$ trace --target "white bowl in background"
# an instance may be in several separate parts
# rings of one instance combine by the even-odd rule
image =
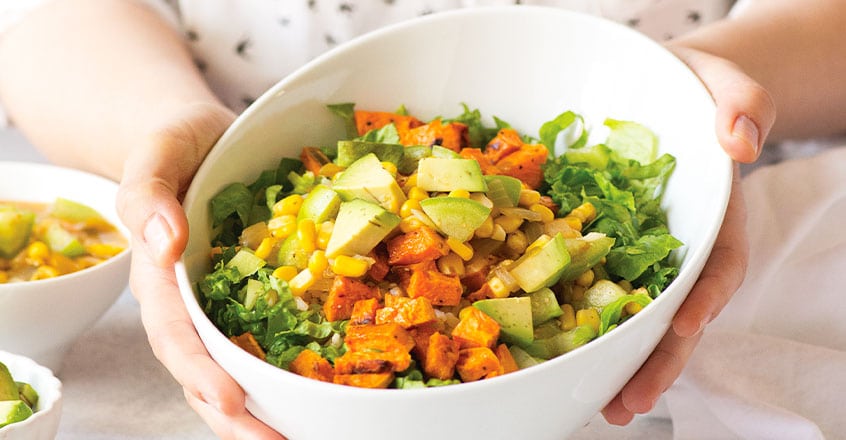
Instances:
[[[130,252],[128,248],[119,254],[100,264],[77,272],[42,280],[0,284],[0,349],[24,355],[49,368],[58,374],[64,357],[76,339],[99,319],[127,287],[130,258]],[[117,216],[115,202],[118,184],[110,180],[87,172],[52,165],[21,162],[0,162],[0,201],[16,201],[52,203],[58,196],[91,206],[118,228],[128,240],[129,235]]]
[[[35,389],[39,396],[38,402],[33,414],[24,421],[10,424],[0,429],[0,440],[53,440],[57,433],[62,411],[62,384],[49,369],[24,356],[0,350],[0,362],[6,365],[15,381],[28,383]]]
[[[610,401],[646,359],[666,330],[704,265],[721,224],[730,189],[731,163],[716,141],[714,130],[715,105],[697,77],[667,50],[635,31],[602,19],[561,10],[523,6],[464,10],[425,17],[373,32],[325,54],[275,85],[236,120],[203,162],[184,200],[192,235],[176,271],[182,294],[194,323],[210,354],[246,390],[249,411],[293,440],[340,438],[396,439],[508,439],[559,440],[576,431]],[[208,201],[230,182],[253,182],[262,170],[274,167],[281,157],[297,157],[302,146],[331,144],[343,137],[343,123],[324,107],[327,103],[354,102],[358,109],[391,111],[402,104],[419,119],[460,114],[462,102],[490,117],[498,116],[523,133],[536,134],[541,123],[571,109],[598,127],[606,117],[640,122],[654,130],[660,139],[660,150],[675,155],[678,164],[664,196],[672,233],[686,244],[677,254],[681,267],[679,276],[656,301],[615,330],[577,350],[528,369],[483,381],[429,389],[376,390],[339,386],[304,378],[264,363],[232,344],[205,316],[195,297],[196,282],[208,271],[211,229]]]

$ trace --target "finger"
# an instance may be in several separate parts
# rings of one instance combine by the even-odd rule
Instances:
[[[746,231],[746,208],[740,184],[739,168],[735,166],[730,198],[723,224],[707,261],[697,281],[673,319],[673,328],[677,334],[687,337],[698,333],[712,320],[717,316],[743,282],[748,263],[749,253]]]
[[[206,423],[215,433],[219,437],[224,440],[246,439],[265,440],[284,440],[285,438],[255,418],[245,409],[241,412],[235,414],[223,415],[212,406],[196,397],[185,389],[185,398],[189,405]]]
[[[140,304],[142,321],[154,354],[180,384],[195,397],[208,403],[224,414],[236,414],[243,410],[245,399],[243,391],[237,383],[211,358],[193,326],[186,309],[177,293],[177,286],[173,269],[167,271],[158,267],[143,253],[133,253],[131,288]]]
[[[680,337],[671,328],[665,335],[638,371],[615,398],[603,409],[602,414],[609,423],[617,425],[624,425],[629,423],[635,415],[650,412],[660,396],[671,386],[681,373],[699,340],[701,333],[691,337]]]
[[[744,73],[737,65],[726,60],[703,52],[670,44],[669,48],[696,73],[707,87],[717,107],[716,120],[716,133],[719,142],[733,160],[745,163],[754,162],[758,157],[766,138],[775,122],[776,108],[772,97],[761,85]]]

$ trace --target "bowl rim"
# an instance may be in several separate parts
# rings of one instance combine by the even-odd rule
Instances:
[[[313,74],[313,70],[343,52],[367,45],[372,40],[377,40],[410,27],[425,26],[432,21],[459,20],[463,17],[487,14],[517,13],[530,15],[545,14],[558,14],[566,19],[586,21],[638,41],[639,44],[661,53],[668,63],[676,64],[695,82],[700,93],[709,98],[710,107],[716,112],[716,107],[705,86],[696,74],[686,64],[658,42],[631,28],[603,17],[557,7],[533,5],[498,5],[451,10],[414,18],[386,26],[359,36],[335,47],[314,58],[281,79],[267,90],[236,118],[209,152],[206,159],[213,158],[219,146],[229,143],[243,120],[250,118],[272,100],[285,93],[291,83]],[[713,172],[723,174],[711,195],[718,198],[719,214],[704,232],[708,238],[690,257],[685,267],[681,267],[677,276],[650,305],[655,307],[679,295],[681,279],[692,276],[698,277],[709,256],[727,209],[732,185],[732,160],[724,153],[721,167]],[[620,332],[610,331],[600,338],[576,349],[522,370],[480,381],[461,383],[456,386],[448,386],[398,390],[392,389],[372,389],[344,386],[345,392],[368,397],[391,398],[408,395],[424,393],[428,395],[471,392],[477,387],[490,386],[492,379],[496,383],[501,381],[520,380],[525,375],[541,369],[550,369],[572,357],[590,350],[598,350],[602,344],[595,344],[599,339],[618,338]],[[304,377],[275,366],[248,353],[229,341],[200,308],[193,285],[188,276],[185,262],[182,256],[176,263],[176,275],[184,303],[189,296],[194,299],[188,307],[198,313],[202,323],[192,321],[195,327],[201,324],[213,330],[212,337],[221,342],[228,342],[223,346],[229,356],[233,356],[236,363],[249,365],[261,374],[288,374],[288,380],[300,382],[305,386],[338,388],[338,384],[322,382]],[[616,328],[626,328],[648,318],[648,314],[636,314]],[[189,187],[183,204],[194,203],[195,179]],[[204,160],[194,177],[204,174],[204,170],[211,167],[210,161]]]
[[[8,433],[14,430],[24,430],[30,425],[38,423],[42,420],[49,418],[55,411],[61,411],[61,402],[63,399],[63,384],[54,374],[50,369],[37,363],[32,359],[25,356],[0,349],[0,361],[4,363],[8,366],[11,364],[10,369],[23,369],[27,371],[32,372],[31,376],[36,376],[46,384],[35,389],[39,395],[38,409],[29,417],[25,420],[7,425],[0,429],[0,434]],[[46,401],[42,398],[52,394],[54,398]],[[26,381],[32,385],[33,380]],[[48,388],[52,393],[45,392]]]

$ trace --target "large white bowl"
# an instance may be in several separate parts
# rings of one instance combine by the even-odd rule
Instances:
[[[130,253],[128,249],[96,266],[54,278],[34,281],[0,284],[0,349],[27,356],[58,373],[65,355],[76,339],[99,319],[125,289],[128,283]],[[84,172],[52,165],[21,162],[0,162],[0,200],[50,203],[60,197],[86,204],[96,210],[129,237],[128,232],[121,224],[115,209],[116,183],[105,178]]]
[[[561,439],[579,429],[615,395],[651,353],[703,267],[721,223],[730,188],[731,166],[714,137],[714,105],[708,93],[686,66],[654,42],[629,29],[604,20],[565,11],[530,7],[507,7],[462,11],[435,15],[398,25],[364,36],[313,61],[269,90],[233,124],[206,158],[184,199],[192,234],[177,272],[183,297],[197,329],[212,356],[248,392],[247,406],[253,414],[293,440],[344,438],[393,439]],[[458,115],[462,102],[509,122],[520,131],[536,134],[541,123],[570,108],[600,126],[605,117],[638,121],[652,128],[660,136],[661,150],[675,155],[679,163],[664,196],[672,232],[686,244],[678,254],[681,265],[680,275],[650,307],[608,334],[586,346],[535,367],[488,380],[433,389],[407,390],[373,390],[339,386],[306,379],[266,364],[230,343],[203,314],[195,298],[195,283],[209,268],[209,199],[231,181],[252,182],[261,170],[274,167],[282,156],[296,157],[304,145],[330,145],[344,134],[341,121],[325,109],[326,103],[355,102],[360,109],[391,110],[404,103],[412,114],[422,118]]]
[[[62,402],[62,384],[48,368],[38,364],[30,358],[0,350],[0,362],[6,365],[15,381],[28,383],[35,389],[39,396],[34,414],[24,421],[11,424],[0,429],[0,440],[53,440],[56,435],[61,416]]]

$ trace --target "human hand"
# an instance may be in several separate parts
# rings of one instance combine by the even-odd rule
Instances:
[[[673,319],[671,327],[643,365],[618,394],[603,410],[604,417],[610,424],[627,425],[636,414],[649,412],[663,392],[667,390],[678,377],[701,337],[703,328],[716,317],[742,283],[748,261],[748,243],[746,233],[746,209],[740,186],[739,167],[735,165],[730,199],[723,223],[709,258],[695,285]],[[719,143],[734,161],[747,163],[756,160],[766,137],[775,120],[775,105],[766,90],[740,70],[735,64],[715,56],[678,45],[668,47],[697,74],[709,90],[716,104],[716,132]]]
[[[245,408],[245,394],[238,384],[211,358],[195,330],[179,294],[173,265],[184,249],[188,236],[188,224],[180,202],[193,176],[209,149],[234,119],[234,115],[222,106],[202,104],[182,110],[179,116],[153,136],[145,149],[134,151],[126,162],[117,201],[119,215],[130,231],[133,251],[129,286],[140,305],[143,324],[154,354],[183,388],[186,400],[220,438],[227,439],[282,439],[280,435],[252,416]]]

